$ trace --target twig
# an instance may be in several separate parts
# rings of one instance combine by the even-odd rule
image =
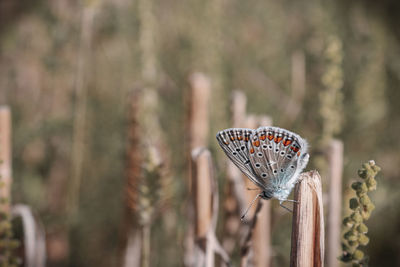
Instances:
[[[262,209],[263,204],[263,200],[259,200],[257,204],[253,218],[250,223],[248,231],[246,236],[242,244],[241,249],[241,261],[240,266],[243,267],[247,266],[248,261],[248,257],[251,245],[252,238],[254,229],[256,225],[258,217],[258,215]]]
[[[226,265],[230,266],[230,260],[228,254],[223,249],[216,237],[215,232],[217,224],[218,214],[218,191],[214,175],[210,152],[204,148],[198,148],[193,150],[192,154],[193,178],[193,190],[195,197],[195,221],[196,245],[195,251],[196,259],[193,260],[195,266],[199,266],[214,267],[214,253],[217,252],[225,263]]]
[[[324,223],[323,214],[322,193],[321,178],[317,171],[310,171],[301,175],[300,182],[295,186],[294,199],[298,202],[294,206],[294,210],[292,228],[292,235],[291,256],[290,267],[316,267],[323,266],[324,262]]]

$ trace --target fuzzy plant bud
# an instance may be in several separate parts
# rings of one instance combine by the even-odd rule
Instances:
[[[357,223],[358,223],[362,222],[362,218],[361,214],[357,211],[355,212],[351,215],[351,217],[353,220],[354,221]]]
[[[363,259],[364,255],[364,254],[361,250],[357,250],[353,253],[353,257],[354,259],[359,261]]]
[[[369,191],[377,190],[376,189],[377,183],[374,177],[368,177],[366,180],[366,185]]]
[[[367,211],[363,211],[362,210],[361,215],[363,219],[364,220],[368,220],[370,218],[371,212]]]
[[[364,234],[368,232],[368,228],[364,223],[360,223],[357,227],[357,231]]]
[[[367,171],[365,169],[361,169],[357,171],[359,172],[358,173],[359,177],[361,177],[363,179],[367,178]]]
[[[370,197],[369,199],[368,195],[364,195],[360,197],[360,203],[364,206],[366,206],[370,204],[371,202]]]
[[[370,212],[371,212],[375,209],[375,205],[371,202],[369,203],[365,206],[365,208],[366,210]]]
[[[348,243],[351,248],[354,248],[359,246],[359,245],[358,241],[350,241],[349,239]]]
[[[349,241],[357,241],[358,239],[357,232],[353,230],[351,230],[349,231],[344,234],[344,238]]]
[[[349,227],[353,226],[355,222],[354,221],[352,218],[348,217],[346,217],[345,219],[344,217],[343,224],[343,225]]]
[[[364,234],[360,234],[358,240],[359,244],[363,246],[366,246],[369,242],[369,238]]]
[[[357,198],[353,198],[349,200],[351,201],[350,202],[349,205],[350,209],[354,210],[358,208],[359,207],[359,203]]]

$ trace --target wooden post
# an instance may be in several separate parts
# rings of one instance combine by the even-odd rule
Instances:
[[[192,168],[192,150],[198,147],[207,147],[209,128],[209,106],[211,90],[211,83],[207,76],[201,73],[193,73],[189,78],[190,93],[188,99],[188,110],[189,114],[187,123],[188,139],[185,150],[188,164],[188,179],[187,183],[188,187],[188,192],[192,192],[194,186],[192,180],[194,176]],[[187,213],[189,224],[188,230],[185,235],[185,247],[184,266],[193,266],[195,264],[195,246],[194,242],[195,234],[195,230],[192,226],[194,222],[193,205],[192,194],[188,195],[190,205],[187,206]]]
[[[271,258],[271,201],[259,200],[263,201],[263,205],[258,216],[258,221],[256,225],[255,225],[253,241],[255,267],[269,267]],[[268,116],[259,116],[257,119],[258,126],[272,126],[272,119]],[[253,191],[259,193],[258,191]]]
[[[215,190],[215,185],[211,160],[211,155],[209,151],[203,148],[198,148],[192,151],[192,164],[193,168],[192,172],[193,178],[193,189],[195,200],[195,227],[196,247],[195,252],[196,258],[193,266],[203,266],[210,267],[214,266],[214,251],[213,245],[209,238],[209,232],[214,230],[212,225],[213,209],[213,201],[217,201],[213,198]]]
[[[306,173],[301,174],[300,181],[295,187],[294,197],[297,202],[294,207],[292,227],[291,254],[290,267],[319,267],[324,265],[324,224],[323,213],[322,194],[321,177],[317,171],[311,171]]]
[[[242,175],[240,171],[231,161],[227,160],[227,176],[228,182],[226,186],[224,202],[224,214],[223,241],[222,241],[224,249],[229,253],[233,252],[237,244],[237,238],[241,225],[238,213],[238,210],[244,210],[246,203],[244,189],[244,182],[242,179]],[[246,114],[246,101],[247,103],[246,95],[241,91],[237,90],[232,93],[231,105],[232,123],[232,127],[243,127]]]
[[[189,81],[191,89],[190,106],[190,120],[189,124],[190,146],[190,150],[191,150],[197,147],[206,147],[207,143],[209,128],[209,105],[211,88],[210,81],[204,74],[200,73],[195,73],[190,76]]]
[[[328,267],[339,267],[339,262],[337,258],[340,254],[340,245],[341,223],[342,187],[343,156],[343,143],[338,140],[332,140],[329,146],[328,152],[329,172],[329,191],[327,233],[327,253],[326,262]]]
[[[255,205],[249,211],[247,216],[257,215],[257,222],[253,225],[254,229],[251,228],[248,230],[253,231],[251,243],[254,253],[254,266],[261,267],[270,266],[271,244],[270,246],[271,230],[271,225],[270,218],[271,210],[270,201],[265,201],[260,199],[259,201],[263,201],[263,206]],[[246,119],[245,127],[253,129],[257,128],[259,126],[268,126],[272,125],[272,119],[267,116],[259,116],[249,115]],[[245,180],[245,186],[247,203],[250,203],[262,190],[247,190],[247,188],[257,188],[248,178],[249,177],[243,175],[243,179]],[[241,266],[247,266],[249,260],[247,259],[248,255],[242,255]]]
[[[1,106],[0,109],[0,174],[1,178],[0,179],[4,184],[4,186],[0,187],[0,199],[6,198],[8,201],[1,205],[2,211],[8,213],[10,210],[11,196],[10,192],[11,188],[12,177],[11,154],[11,113],[9,107],[5,106]]]

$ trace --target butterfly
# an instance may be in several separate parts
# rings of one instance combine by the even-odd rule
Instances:
[[[274,198],[279,200],[281,206],[288,209],[281,204],[285,201],[292,201],[287,199],[297,181],[298,182],[300,174],[307,164],[309,160],[308,147],[307,141],[296,134],[283,128],[275,127],[260,127],[256,130],[244,128],[232,128],[219,131],[216,137],[222,149],[229,158],[251,181],[259,187],[262,191],[252,203],[259,197],[266,199]]]

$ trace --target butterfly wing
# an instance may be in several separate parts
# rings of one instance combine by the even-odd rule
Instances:
[[[281,188],[286,188],[293,186],[299,174],[308,162],[304,163],[302,159],[308,159],[307,148],[307,142],[298,135],[282,128],[274,127],[261,127],[254,131],[249,144],[249,158],[256,175],[262,179],[267,193],[273,194]]]
[[[253,182],[262,189],[265,189],[265,184],[262,180],[258,178],[253,168],[249,158],[249,154],[248,145],[250,141],[253,134],[254,130],[243,128],[231,128],[218,132],[216,137],[221,147],[225,153],[238,168]]]

